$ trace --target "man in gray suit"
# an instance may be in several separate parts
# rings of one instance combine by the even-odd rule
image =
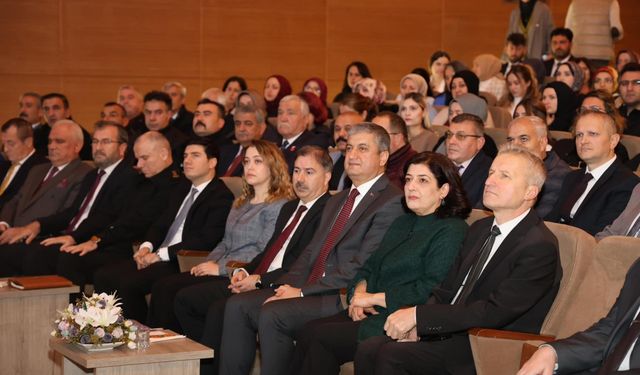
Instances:
[[[16,243],[22,241],[29,243],[35,238],[34,231],[27,226],[37,222],[39,218],[48,216],[72,206],[81,188],[81,184],[85,176],[91,169],[79,159],[79,154],[83,146],[83,134],[79,125],[70,120],[61,120],[55,123],[49,135],[49,143],[48,148],[49,162],[33,167],[20,191],[9,201],[5,204],[0,212],[0,245]],[[44,235],[50,233],[40,233]]]
[[[263,289],[233,296],[227,301],[223,328],[220,374],[248,374],[254,361],[256,330],[260,337],[262,360],[261,375],[285,374],[293,353],[295,332],[308,321],[332,315],[343,309],[339,295],[340,289],[345,287],[379,244],[392,221],[402,214],[401,191],[390,182],[384,173],[389,154],[389,136],[383,127],[370,123],[362,123],[349,129],[345,160],[345,170],[353,184],[351,188],[338,193],[327,201],[318,229],[310,242],[287,274],[278,280],[282,285],[275,290]]]
[[[623,236],[640,237],[640,183],[633,190],[627,205],[618,218],[611,224],[606,227],[600,232],[595,235],[596,239],[600,240],[605,237],[610,236]]]

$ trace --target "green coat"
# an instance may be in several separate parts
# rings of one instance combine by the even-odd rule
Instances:
[[[367,292],[372,293],[384,292],[387,308],[376,306],[377,315],[372,315],[363,320],[359,328],[359,341],[374,336],[385,335],[383,327],[387,317],[401,307],[417,305],[425,303],[429,296],[433,287],[438,285],[445,277],[462,246],[468,227],[465,221],[459,218],[451,218],[441,219],[432,214],[425,216],[418,216],[412,213],[398,217],[388,229],[377,251],[373,253],[352,281],[348,290],[347,300],[350,301],[356,286],[362,279],[367,281]]]

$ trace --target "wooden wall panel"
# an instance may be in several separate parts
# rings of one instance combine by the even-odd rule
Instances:
[[[397,92],[399,78],[415,67],[427,65],[429,57],[435,50],[446,49],[456,59],[470,65],[474,56],[486,52],[499,55],[502,51],[509,14],[518,2],[502,0],[419,0],[315,0],[302,3],[292,0],[270,1],[260,0],[117,0],[102,2],[79,0],[0,0],[0,45],[2,52],[0,58],[0,122],[15,115],[17,98],[23,91],[62,91],[70,97],[74,118],[91,129],[103,102],[115,99],[117,87],[128,82],[143,91],[160,88],[165,81],[180,80],[188,86],[188,107],[193,108],[202,91],[210,87],[221,87],[225,78],[231,75],[243,75],[253,89],[261,92],[267,75],[279,73],[289,77],[295,93],[307,77],[318,76],[328,81],[331,97],[340,90],[346,64],[353,60],[366,61],[375,76],[385,82],[390,92]],[[619,0],[626,37],[616,48],[640,49],[640,0]],[[563,24],[569,0],[549,0],[557,24]]]

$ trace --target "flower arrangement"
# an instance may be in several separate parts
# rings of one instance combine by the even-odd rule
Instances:
[[[68,342],[99,347],[106,344],[126,343],[130,349],[136,349],[136,338],[137,326],[130,320],[125,320],[122,315],[121,304],[115,294],[109,295],[105,293],[95,294],[77,300],[76,304],[71,304],[64,310],[59,312],[59,318],[54,321],[55,328],[51,335],[55,337],[59,337]]]

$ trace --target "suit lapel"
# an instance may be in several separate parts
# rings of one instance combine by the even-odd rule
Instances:
[[[26,208],[36,201],[43,195],[51,189],[55,187],[59,184],[64,185],[68,177],[72,175],[79,164],[82,163],[79,159],[75,159],[68,164],[63,170],[57,173],[57,174],[44,184],[42,184],[38,190],[33,194],[25,206]],[[44,179],[49,172],[50,167],[42,178]]]
[[[297,230],[306,227],[307,223],[314,219],[318,214],[321,214],[322,210],[317,207],[322,206],[321,201],[328,199],[328,193],[326,193],[317,200],[309,211],[304,217],[296,229],[296,230],[288,243],[296,243],[302,234],[303,230]],[[292,210],[287,217],[287,218],[292,216],[294,211]],[[294,208],[298,207],[296,205]],[[284,223],[283,226],[284,229]]]
[[[491,225],[493,222],[493,217],[485,218],[485,222],[481,223],[482,227],[479,231],[480,236],[478,241],[475,242],[471,250],[462,262],[458,271],[454,284],[454,291],[458,290],[464,281],[471,268],[476,261],[482,246],[488,237],[489,235]]]
[[[574,218],[579,215],[583,208],[587,207],[590,199],[594,195],[595,195],[598,190],[601,186],[607,182],[607,181],[618,167],[618,160],[616,160],[603,174],[594,185],[581,203],[578,209],[574,215]],[[584,173],[584,169],[580,171]]]
[[[625,333],[631,322],[634,318],[640,307],[640,295],[637,295],[635,301],[630,306],[625,313],[622,319],[620,319],[615,327],[612,331],[608,342],[606,348],[604,352],[605,354],[603,358],[606,358],[614,348],[613,343],[617,343]]]

